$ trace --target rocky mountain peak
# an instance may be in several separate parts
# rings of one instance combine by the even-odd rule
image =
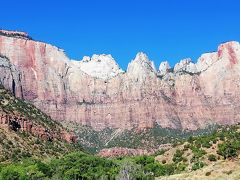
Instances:
[[[170,66],[168,62],[169,61],[164,61],[160,63],[159,70],[159,75],[162,76],[166,75],[169,71],[171,67]]]
[[[199,72],[205,71],[205,70],[218,60],[218,53],[214,52],[210,52],[212,53],[205,53],[201,55],[197,62],[196,66]]]
[[[87,74],[93,77],[103,79],[109,79],[123,72],[123,71],[116,62],[111,55],[108,55],[104,54],[98,55],[94,54],[91,58],[88,56],[84,56],[82,60],[81,62],[80,60],[80,69]]]
[[[148,54],[146,54],[143,52],[138,52],[134,60],[135,61],[150,61],[147,55]]]
[[[130,62],[128,66],[127,72],[135,76],[135,77],[141,75],[145,76],[145,75],[154,73],[154,74],[156,73],[156,69],[153,61],[149,60],[148,56],[144,53],[142,52],[138,52],[135,58],[135,59]]]
[[[190,58],[187,58],[182,60],[174,66],[174,72],[177,73],[182,72],[193,73],[197,73],[198,71],[196,66],[192,61]]]
[[[234,65],[235,64],[239,63],[240,47],[240,46],[239,42],[233,41],[229,41],[231,42],[227,42],[222,44],[218,47],[218,53],[217,51],[218,57],[218,59],[224,59],[222,58],[229,59],[230,64]]]
[[[200,58],[198,60],[196,65],[199,72],[205,71],[206,70],[215,63],[220,60],[223,60],[220,62],[223,66],[230,65],[230,67],[233,67],[236,63],[237,65],[240,61],[239,56],[240,58],[240,46],[239,42],[234,41],[230,41],[230,42],[223,43],[218,46],[218,48],[217,52],[213,52],[207,53],[202,54]]]

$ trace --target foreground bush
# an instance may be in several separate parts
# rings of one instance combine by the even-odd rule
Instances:
[[[210,154],[209,156],[208,154],[208,160],[211,161],[216,161],[217,159],[215,155],[214,154]]]
[[[50,162],[46,163],[35,160],[30,159],[26,161],[20,163],[16,163],[8,165],[4,165],[0,166],[0,180],[13,180],[48,179],[56,179],[60,180],[77,179],[100,179],[104,180],[113,179],[123,179],[127,177],[131,179],[154,179],[154,177],[173,174],[180,171],[177,166],[173,164],[167,164],[163,165],[155,161],[153,156],[145,156],[129,157],[113,159],[108,159],[95,156],[91,155],[81,152],[77,152],[68,154],[59,159],[52,159]]]

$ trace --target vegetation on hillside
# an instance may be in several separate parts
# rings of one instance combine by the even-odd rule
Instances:
[[[170,175],[182,170],[174,166],[174,164],[170,165],[163,165],[155,161],[153,156],[145,156],[129,157],[114,159],[106,159],[80,152],[75,153],[71,153],[62,157],[58,159],[53,159],[47,162],[43,162],[36,160],[30,159],[23,161],[20,163],[15,163],[8,165],[2,165],[0,168],[0,179],[8,180],[13,179],[41,179],[45,178],[54,179],[108,179],[126,179],[128,176],[128,179],[154,179],[155,176]]]
[[[92,147],[92,151],[96,151],[95,146],[99,149],[103,147],[120,146],[133,148],[140,147],[157,147],[159,144],[172,142],[173,148],[167,151],[160,151],[153,155],[149,156],[122,157],[114,158],[103,158],[82,152],[79,144],[70,144],[60,141],[45,141],[25,132],[16,132],[3,126],[0,127],[0,179],[8,180],[17,179],[125,179],[154,179],[154,177],[177,174],[178,173],[195,171],[219,161],[233,160],[237,160],[240,152],[240,125],[222,127],[212,126],[207,129],[194,132],[187,132],[178,130],[164,129],[156,125],[153,129],[147,129],[140,133],[136,133],[136,131],[128,131],[120,132],[109,129],[99,132],[93,130],[87,127],[83,127],[79,133],[82,137],[81,141],[85,143],[89,142],[88,147]],[[0,87],[0,110],[6,113],[20,113],[34,122],[48,128],[62,129],[62,125],[53,121],[34,106],[12,96],[9,92]],[[205,174],[208,176],[210,172]]]
[[[239,124],[234,126],[228,126],[222,127],[216,130],[212,134],[196,137],[192,136],[188,138],[188,141],[180,143],[175,147],[156,157],[156,160],[160,162],[165,162],[170,164],[174,162],[176,166],[180,166],[185,167],[185,171],[194,171],[211,164],[216,162],[216,161],[229,159],[233,160],[237,160],[240,152],[240,128]]]
[[[20,99],[13,96],[12,93],[4,89],[2,85],[0,85],[0,109],[2,109],[5,113],[14,114],[20,114],[24,116],[28,119],[31,119],[32,121],[42,125],[45,127],[51,128],[58,129],[64,128],[63,127],[60,123],[53,120],[48,116],[40,110],[33,105],[25,101]]]
[[[57,139],[53,141],[43,140],[40,138],[32,135],[31,133],[23,131],[13,131],[9,126],[4,124],[0,124],[0,162],[8,163],[9,162],[17,162],[29,157],[32,157],[36,159],[41,159],[53,157],[60,157],[65,154],[78,150],[82,149],[79,144],[69,144],[63,141]],[[0,114],[2,113],[12,115],[17,114],[23,116],[27,119],[31,120],[35,125],[40,125],[40,126],[53,131],[59,132],[64,130],[61,124],[54,121],[48,116],[42,112],[34,106],[24,101],[14,97],[11,93],[0,86]]]
[[[81,152],[76,152],[65,155],[59,158],[52,158],[51,160],[45,161],[34,160],[34,158],[28,158],[19,162],[9,164],[1,165],[0,170],[0,179],[47,179],[123,179],[127,177],[130,179],[154,179],[154,177],[165,176],[186,172],[196,171],[216,161],[230,159],[234,160],[239,155],[240,147],[240,135],[239,126],[228,126],[220,128],[209,135],[194,137],[189,137],[187,141],[178,143],[175,147],[167,151],[158,151],[155,155],[147,156],[124,157],[112,158],[103,158]],[[206,176],[210,175],[206,172]]]
[[[86,126],[80,126],[77,124],[72,122],[66,125],[70,129],[74,130],[78,136],[81,143],[84,148],[91,153],[95,153],[99,151],[104,148],[118,147],[135,148],[157,149],[161,144],[171,143],[173,144],[177,142],[187,140],[191,136],[200,136],[209,134],[220,126],[214,125],[210,125],[206,128],[195,131],[184,131],[176,129],[163,128],[156,124],[153,128],[146,129],[142,131],[135,129],[129,130],[119,131],[119,129],[111,129],[107,128],[100,131],[96,131],[90,127]]]

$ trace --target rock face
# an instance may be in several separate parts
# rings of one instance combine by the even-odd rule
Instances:
[[[76,143],[77,141],[77,136],[72,132],[70,133],[65,131],[59,132],[54,132],[53,130],[42,127],[44,126],[34,124],[31,120],[25,118],[20,116],[15,116],[7,114],[4,113],[0,111],[0,127],[6,125],[10,129],[17,132],[18,131],[30,133],[36,136],[41,139],[48,141],[52,141],[58,139],[60,140],[64,140],[71,144],[71,142]]]
[[[170,70],[170,66],[168,62],[166,61],[163,62],[162,61],[159,67],[159,75],[161,76],[165,76]]]
[[[112,78],[120,73],[123,73],[123,70],[121,70],[117,63],[114,60],[111,55],[106,55],[102,54],[104,55],[93,55],[92,58],[85,56],[81,62],[80,60],[80,70],[81,70],[87,74],[90,74],[92,77],[104,79],[108,79]]]
[[[187,73],[191,73],[193,74],[199,72],[195,64],[191,62],[193,61],[192,60],[188,58],[189,59],[184,59],[180,61],[180,62],[175,65],[174,70],[175,73],[181,73],[179,72]]]
[[[208,124],[216,123],[225,124],[231,124],[240,122],[240,93],[239,89],[240,83],[240,46],[238,42],[228,42],[220,45],[217,52],[209,53],[202,55],[195,64],[188,59],[183,60],[174,67],[174,71],[168,71],[169,68],[167,63],[160,67],[160,72],[157,72],[153,64],[144,53],[138,53],[135,59],[129,64],[126,72],[122,71],[114,60],[110,55],[95,55],[91,58],[85,56],[82,61],[75,61],[71,60],[65,55],[63,50],[51,45],[40,42],[34,41],[28,38],[23,38],[10,33],[16,33],[17,32],[0,33],[0,82],[6,88],[12,91],[16,96],[31,102],[54,119],[61,121],[72,121],[84,125],[92,126],[95,130],[100,130],[107,127],[113,128],[130,129],[137,126],[139,129],[152,127],[156,122],[163,127],[190,129],[195,129],[204,127]],[[161,76],[157,75],[162,72]]]

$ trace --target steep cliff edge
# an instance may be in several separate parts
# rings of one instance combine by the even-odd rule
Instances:
[[[137,128],[142,129],[152,127],[156,123],[163,127],[189,129],[193,130],[204,127],[209,124],[219,123],[222,124],[233,124],[240,121],[239,108],[240,95],[238,90],[240,83],[240,46],[238,42],[230,42],[219,45],[217,52],[203,54],[195,65],[190,59],[182,60],[171,70],[167,62],[161,65],[158,72],[152,63],[144,53],[138,53],[135,59],[130,63],[126,72],[122,71],[114,60],[110,55],[94,55],[92,58],[86,57],[81,61],[75,61],[71,60],[65,55],[63,50],[48,44],[14,36],[9,35],[0,34],[0,52],[1,56],[0,63],[0,82],[8,89],[12,91],[15,95],[32,103],[54,119],[61,121],[76,122],[81,125],[91,126],[98,131],[107,127],[125,129]]]

